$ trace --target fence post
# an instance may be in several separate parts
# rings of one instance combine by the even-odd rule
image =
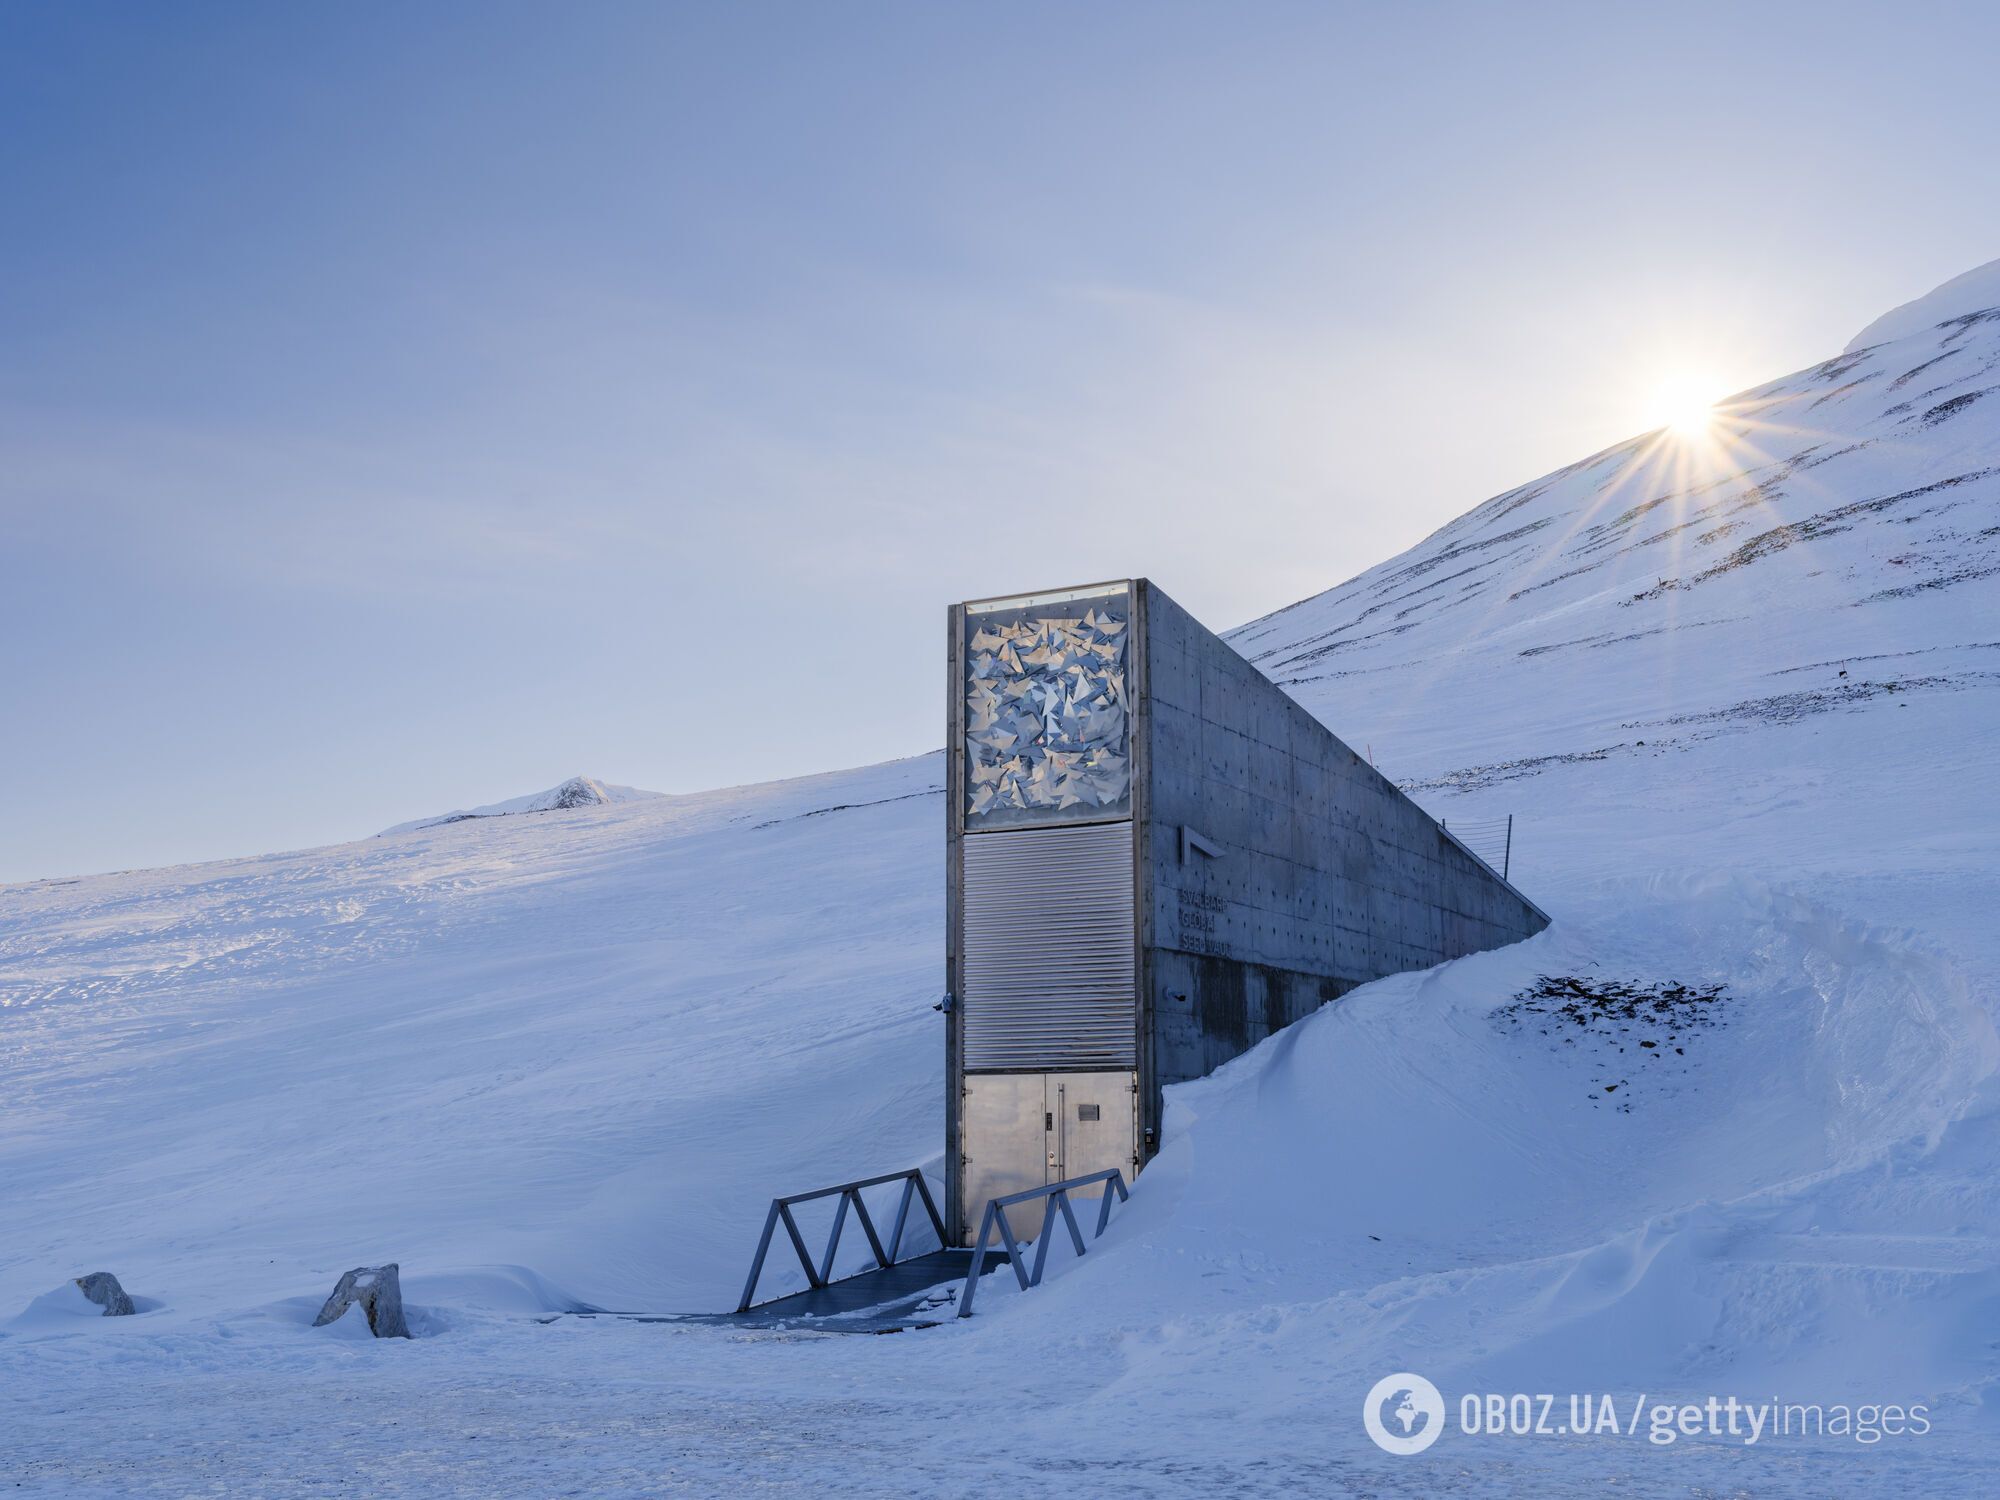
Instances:
[[[774,1200],[766,1219],[751,1266],[748,1280],[736,1311],[740,1314],[750,1308],[757,1285],[775,1229],[779,1221],[780,1205]]]
[[[1510,879],[1511,857],[1511,835],[1513,816],[1510,812],[1507,818],[1506,839],[1503,857],[1503,880]]]

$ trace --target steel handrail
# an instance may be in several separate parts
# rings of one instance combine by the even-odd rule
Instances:
[[[1509,814],[1503,818],[1461,823],[1461,831],[1469,827],[1473,830],[1471,839],[1449,829],[1448,820],[1440,820],[1439,827],[1453,842],[1476,858],[1505,882],[1511,884],[1511,842],[1513,815]],[[1496,845],[1500,857],[1497,861],[1492,857]],[[1484,848],[1474,846],[1473,839],[1477,839]]]
[[[988,1200],[984,1213],[967,1277],[960,1296],[957,1317],[970,1317],[976,1286],[985,1266],[988,1239],[996,1224],[1021,1290],[1026,1291],[1041,1282],[1053,1233],[1055,1214],[1059,1209],[1079,1258],[1087,1249],[1069,1201],[1070,1191],[1098,1183],[1106,1183],[1092,1239],[1100,1238],[1108,1224],[1114,1188],[1120,1201],[1129,1201],[1129,1192],[1120,1170],[1114,1168]],[[1040,1198],[1051,1200],[1038,1241],[1032,1271],[1025,1266],[1022,1249],[1005,1215],[1007,1207]]]
[[[813,1289],[824,1288],[832,1279],[832,1269],[850,1205],[861,1224],[877,1266],[885,1268],[896,1264],[914,1197],[920,1197],[941,1245],[945,1237],[944,1225],[920,1169],[915,1168],[774,1199],[769,1210],[737,1312],[750,1309],[775,1230],[781,1221]],[[840,1200],[822,1259],[816,1266],[791,1211],[793,1205],[839,1194]],[[861,1196],[862,1189],[901,1180],[904,1184],[888,1243],[884,1247]]]

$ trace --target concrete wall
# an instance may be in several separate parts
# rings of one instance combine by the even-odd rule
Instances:
[[[1514,942],[1547,926],[1547,917],[1440,829],[1433,819],[1222,641],[1147,581],[1141,581],[1136,680],[1138,876],[1143,1092],[1147,1100],[1148,1148],[1157,1148],[1161,1088],[1199,1076],[1362,982]],[[1217,858],[1181,848],[1184,825],[1221,850]]]

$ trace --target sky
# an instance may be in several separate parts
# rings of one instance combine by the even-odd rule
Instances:
[[[1242,623],[1384,560],[1488,496],[1660,423],[1663,386],[1734,391],[1829,357],[1874,316],[2000,253],[2000,113],[1990,106],[2000,15],[1990,7],[668,4],[0,5],[0,882],[344,842],[407,819],[538,790],[577,773],[674,793],[922,753],[943,741],[944,608],[955,599],[1145,574],[1218,630]]]

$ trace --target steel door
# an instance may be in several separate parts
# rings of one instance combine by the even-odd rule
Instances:
[[[1044,1074],[1045,1120],[1049,1126],[1045,1162],[1048,1182],[1061,1181],[1117,1167],[1129,1185],[1137,1169],[1136,1089],[1137,1075],[1129,1071]]]
[[[962,1213],[968,1239],[977,1233],[989,1199],[1116,1166],[1130,1183],[1137,1167],[1136,1073],[1118,1072],[1024,1074],[972,1074],[965,1077],[963,1120],[964,1152]],[[1044,1216],[1042,1202],[1027,1202],[1008,1210],[1008,1224],[1022,1240],[1039,1234]]]

